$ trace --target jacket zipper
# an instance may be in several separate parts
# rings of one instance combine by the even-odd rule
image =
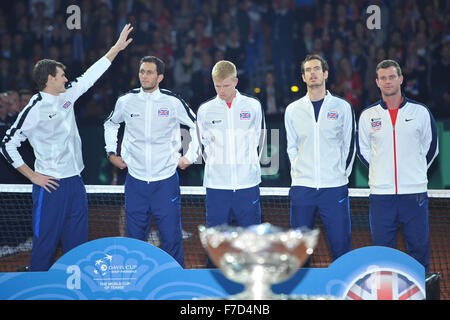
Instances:
[[[150,164],[150,165],[146,165],[147,177],[150,177],[150,173],[151,161],[151,145],[152,144],[148,143],[148,139],[150,139],[151,133],[151,107],[151,103],[149,107],[149,101],[148,97],[146,97],[146,101],[145,126],[145,144],[146,154],[148,158],[147,164]],[[148,185],[151,181],[147,181]],[[150,119],[147,118],[150,117]]]
[[[396,150],[396,140],[395,129],[395,125],[393,125],[393,138],[394,156],[394,166],[395,184],[395,194],[398,194],[398,184],[397,171],[397,167]]]
[[[322,112],[325,100],[325,97],[324,100],[318,114],[317,120],[316,121],[314,107],[312,109],[312,113],[314,128],[314,162],[315,164],[314,169],[315,173],[314,174],[314,178],[316,187],[316,191],[320,189],[320,183],[321,179],[320,174],[320,161],[321,163],[320,154],[320,133],[319,122],[320,116]]]
[[[393,122],[392,116],[386,102],[386,108],[387,106],[388,110],[391,120],[393,128],[393,142],[394,164],[394,176],[395,190],[395,194],[398,194],[398,175],[397,166],[396,147],[396,139],[395,128],[398,117],[399,109],[402,102],[400,102],[400,104],[397,109],[394,121]]]
[[[319,190],[320,186],[320,164],[319,145],[319,127],[317,122],[315,122],[314,125],[314,137],[315,143],[314,141],[314,146],[315,170],[314,168],[315,174],[315,181],[316,189]]]
[[[231,107],[229,109],[227,106],[228,118],[231,128],[231,129],[228,133],[228,135],[230,143],[230,148],[232,152],[232,156],[234,163],[234,164],[231,169],[232,171],[232,177],[233,192],[237,191],[236,190],[236,152],[235,148],[236,149],[234,141],[234,135],[233,137],[234,132],[233,111]]]

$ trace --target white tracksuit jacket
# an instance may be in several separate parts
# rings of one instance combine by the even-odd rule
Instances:
[[[184,155],[193,164],[196,160],[199,152],[195,121],[195,115],[183,100],[169,90],[163,89],[158,89],[151,93],[144,92],[141,88],[131,90],[118,98],[114,110],[104,123],[105,152],[117,152],[118,131],[121,123],[125,122],[124,136],[121,146],[121,155],[128,168],[129,174],[139,180],[150,182],[165,179],[173,175],[176,171],[178,161],[181,156],[180,151],[182,147],[180,124],[188,126],[191,140]]]
[[[205,171],[203,185],[208,188],[232,190],[248,188],[258,185],[261,181],[260,157],[262,144],[265,132],[265,122],[262,108],[260,103],[256,98],[237,92],[230,109],[225,102],[217,96],[207,101],[200,106],[197,113],[197,121],[200,141],[204,147]]]
[[[355,143],[355,130],[356,126],[352,107],[348,102],[341,98],[334,96],[327,90],[316,122],[313,106],[308,94],[288,105],[285,114],[285,124],[287,139],[287,151],[291,165],[291,186],[303,186],[317,189],[322,188],[338,187],[348,184],[348,178],[351,172],[356,150]]]
[[[111,63],[105,56],[88,68],[84,74],[73,81],[66,84],[66,91],[56,96],[43,92],[33,95],[28,104],[19,114],[15,122],[7,132],[3,140],[1,151],[9,163],[16,168],[25,163],[17,150],[27,138],[33,148],[36,159],[34,167],[36,172],[58,178],[66,178],[80,174],[84,168],[82,153],[82,145],[75,118],[74,109],[75,101],[94,84],[109,67]]]
[[[427,191],[427,170],[438,153],[438,144],[437,131],[434,118],[427,107],[422,104],[409,99],[405,97],[399,108],[394,129],[386,104],[381,100],[373,104],[362,111],[358,124],[358,156],[365,165],[369,167],[369,185],[371,194],[402,194],[421,193]]]

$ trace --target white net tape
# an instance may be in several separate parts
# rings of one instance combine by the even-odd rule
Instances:
[[[124,185],[86,185],[87,193],[124,193]],[[0,184],[0,192],[17,193],[32,193],[32,184]],[[289,187],[260,187],[260,192],[261,196],[288,196],[289,191]],[[206,188],[199,186],[182,186],[180,189],[182,195],[206,195]],[[432,189],[428,191],[428,196],[432,198],[450,198],[450,190],[440,189]],[[371,191],[367,188],[349,188],[349,197],[368,197]]]

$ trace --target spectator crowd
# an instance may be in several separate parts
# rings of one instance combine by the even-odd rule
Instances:
[[[139,59],[146,55],[155,55],[166,63],[165,78],[161,86],[179,93],[195,112],[200,103],[215,95],[211,77],[211,67],[220,59],[232,60],[237,66],[239,79],[238,90],[259,97],[270,121],[271,114],[282,114],[287,104],[306,92],[300,73],[300,63],[309,53],[318,53],[326,59],[330,67],[328,86],[333,93],[349,101],[358,115],[362,108],[379,99],[379,91],[375,84],[375,66],[379,61],[389,58],[399,61],[404,73],[403,91],[407,96],[428,105],[437,119],[450,118],[450,87],[448,79],[450,64],[450,2],[445,0],[395,0],[389,1],[341,0],[337,1],[313,0],[122,0],[75,1],[65,0],[16,0],[2,3],[0,13],[0,139],[35,92],[31,74],[33,66],[41,58],[51,58],[66,64],[69,81],[78,76],[107,51],[125,24],[129,22],[134,26],[132,45],[92,89],[77,102],[76,112],[80,121],[103,121],[111,111],[118,96],[124,92],[139,86],[138,75]],[[381,29],[370,29],[366,23],[370,13],[365,12],[369,5],[377,5],[380,9]],[[71,13],[67,13],[67,8],[74,3],[80,7],[80,29],[69,29],[66,23]],[[298,93],[290,89],[294,85],[300,88]]]

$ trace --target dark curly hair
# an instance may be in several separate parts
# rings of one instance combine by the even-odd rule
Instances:
[[[321,62],[322,72],[329,71],[329,67],[327,61],[319,55],[317,54],[311,54],[306,56],[305,60],[302,61],[301,66],[301,73],[303,74],[305,73],[304,66],[306,62],[313,60],[318,60]]]

